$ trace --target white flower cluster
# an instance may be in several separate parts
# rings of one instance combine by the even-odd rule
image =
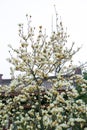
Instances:
[[[70,65],[70,68],[66,66],[65,66],[67,62],[71,61],[72,56],[77,52],[73,50],[73,44],[70,49],[69,49],[65,47],[65,43],[67,42],[67,37],[68,37],[66,32],[64,32],[63,26],[61,21],[58,23],[60,24],[55,27],[57,28],[57,32],[53,32],[50,38],[48,40],[46,34],[43,34],[43,30],[41,25],[39,28],[39,32],[38,36],[35,36],[35,28],[31,27],[28,20],[28,34],[24,36],[23,29],[23,25],[20,24],[19,27],[20,28],[19,35],[21,38],[21,43],[19,49],[15,49],[11,47],[10,47],[15,54],[15,56],[12,56],[9,60],[10,63],[15,67],[11,68],[12,79],[13,79],[10,85],[8,86],[0,86],[0,130],[6,129],[7,130],[67,130],[70,128],[76,129],[76,127],[83,129],[87,123],[87,106],[83,99],[81,98],[82,94],[86,94],[87,90],[87,83],[83,78],[82,76],[74,74],[70,69],[74,67]],[[51,87],[45,88],[45,83]],[[15,71],[18,72],[18,75],[15,75]],[[65,68],[67,68],[66,71],[65,73]],[[31,15],[30,17],[30,22],[31,20]],[[72,72],[68,74],[68,72]],[[73,86],[72,88],[69,86]],[[25,16],[28,17],[28,15]]]

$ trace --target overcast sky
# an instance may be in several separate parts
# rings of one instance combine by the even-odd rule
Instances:
[[[3,75],[3,78],[9,78],[10,76],[10,69],[9,71],[10,64],[5,59],[9,57],[8,48],[8,44],[13,44],[11,45],[15,47],[19,44],[18,29],[18,23],[25,23],[26,16],[25,18],[25,16],[28,12],[28,14],[32,15],[33,24],[38,27],[39,25],[43,25],[44,28],[47,28],[47,30],[51,29],[52,15],[54,15],[54,7],[53,5],[55,4],[59,15],[63,21],[65,28],[66,26],[68,31],[67,31],[70,36],[71,40],[70,45],[74,40],[75,42],[77,47],[82,45],[83,46],[79,53],[78,53],[74,59],[76,64],[80,61],[81,62],[83,63],[87,61],[87,19],[87,0],[0,0],[0,73],[4,74]]]

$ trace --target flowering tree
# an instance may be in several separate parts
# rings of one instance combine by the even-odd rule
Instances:
[[[4,129],[11,130],[67,130],[71,128],[75,130],[83,129],[87,123],[87,107],[84,101],[78,98],[80,94],[85,94],[87,90],[87,82],[82,76],[78,74],[74,74],[75,69],[72,65],[72,57],[79,49],[73,51],[74,42],[69,49],[66,44],[68,36],[66,30],[65,32],[61,21],[58,21],[58,17],[56,13],[56,31],[52,32],[50,37],[47,36],[46,31],[45,34],[41,25],[39,27],[38,35],[35,27],[32,27],[31,22],[31,16],[26,15],[28,24],[27,33],[24,33],[24,28],[23,24],[19,24],[19,28],[20,44],[18,49],[14,49],[10,44],[10,52],[11,58],[8,59],[12,65],[11,69],[12,83],[8,86],[0,87],[0,130]]]

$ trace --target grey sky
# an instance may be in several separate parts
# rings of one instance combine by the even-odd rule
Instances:
[[[54,10],[53,5],[55,4],[59,15],[60,15],[64,24],[64,26],[68,28],[68,34],[70,34],[70,36],[71,40],[70,45],[72,41],[75,41],[77,47],[83,45],[83,47],[79,53],[78,53],[74,59],[76,64],[78,63],[78,61],[84,62],[87,61],[87,50],[86,52],[87,46],[87,4],[87,0],[35,0],[0,0],[0,73],[4,74],[3,78],[8,78],[10,77],[9,72],[10,74],[9,67],[10,65],[6,60],[9,56],[7,44],[12,44],[15,48],[19,44],[18,33],[18,23],[23,22],[25,23],[25,17],[26,13],[30,14],[34,18],[32,18],[34,26],[44,25],[43,26],[45,29],[46,27],[48,31],[50,27],[51,29],[51,23],[52,15],[54,15]]]

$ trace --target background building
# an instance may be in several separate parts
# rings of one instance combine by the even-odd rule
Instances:
[[[9,85],[11,81],[11,79],[4,79],[2,78],[3,74],[0,74],[0,85]]]

